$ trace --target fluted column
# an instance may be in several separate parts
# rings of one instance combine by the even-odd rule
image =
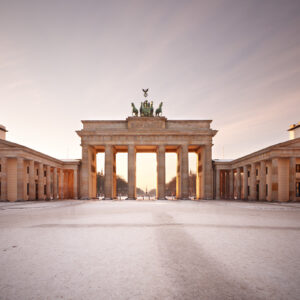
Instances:
[[[187,144],[183,144],[181,147],[182,153],[181,152],[182,158],[181,165],[182,163],[181,170],[181,195],[182,199],[189,199],[189,173],[188,154],[188,146]]]
[[[234,179],[233,181],[234,177],[234,172],[235,171],[231,170],[229,172],[229,197],[230,199],[234,199]]]
[[[60,169],[60,179],[59,177],[60,181],[60,199],[64,199],[64,173],[63,169]]]
[[[57,200],[58,196],[58,192],[57,177],[57,169],[55,166],[53,169],[53,199],[56,200]]]
[[[105,148],[105,180],[104,185],[105,195],[105,199],[112,199],[113,197],[113,149],[112,145],[106,145]]]
[[[35,174],[34,161],[32,160],[30,160],[29,165],[29,200],[35,200],[36,198],[36,191],[35,178]]]
[[[163,145],[159,145],[157,149],[157,194],[156,192],[157,199],[165,199],[165,146]]]
[[[219,200],[220,198],[220,169],[216,169],[216,199]]]
[[[75,169],[73,175],[73,197],[74,199],[78,199],[78,173],[77,169]]]
[[[2,157],[1,160],[1,201],[5,201],[9,200],[7,198],[7,159],[6,157]]]
[[[177,152],[177,162],[176,179],[176,197],[177,199],[181,199],[181,192],[182,180],[181,176],[182,160],[182,151],[181,147],[178,147]]]
[[[248,199],[248,169],[247,165],[245,166],[243,166],[243,199],[246,200]]]
[[[202,148],[198,149],[198,150],[196,154],[197,156],[197,162],[196,179],[196,199],[200,199],[204,198],[203,187],[203,178],[202,161]]]
[[[291,157],[289,161],[289,200],[291,201],[295,201],[296,199],[296,159],[295,157]]]
[[[250,200],[256,200],[257,198],[256,181],[256,167],[254,163],[251,163],[250,174]]]
[[[116,199],[117,197],[117,181],[116,164],[116,152],[114,148],[113,150],[113,198]]]
[[[136,153],[135,146],[133,145],[128,145],[128,199],[136,199]]]
[[[237,168],[236,179],[236,185],[237,199],[241,199],[241,172],[240,167]]]
[[[226,199],[229,199],[230,197],[230,185],[229,172],[227,169],[225,172],[226,176],[225,174],[226,184]]]
[[[48,164],[46,167],[46,199],[49,200],[51,199],[51,168]]]
[[[278,158],[274,158],[273,160],[272,158],[271,167],[272,184],[271,187],[271,200],[274,201],[278,201]]]
[[[266,200],[266,163],[265,161],[261,161],[260,164],[260,173],[259,190],[259,200],[264,201]]]
[[[206,145],[205,145],[203,149],[204,151],[202,166],[203,166],[203,180],[204,198],[207,199],[212,199],[213,197],[213,179],[212,160],[212,153],[211,151],[212,145],[210,144]]]
[[[17,160],[17,200],[24,200],[24,187],[25,189],[24,180],[24,158],[18,157]]]
[[[43,164],[41,163],[39,163],[38,168],[38,198],[39,200],[43,200],[44,198],[44,182],[43,178],[44,180]]]
[[[89,189],[90,183],[90,175],[91,171],[90,169],[91,167],[89,153],[89,146],[87,145],[82,145],[82,160],[80,174],[81,178],[80,179],[80,195],[81,199],[89,199],[90,197]]]

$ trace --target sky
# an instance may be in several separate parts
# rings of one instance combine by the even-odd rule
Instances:
[[[7,140],[19,143],[57,158],[81,158],[80,140],[75,131],[82,128],[81,120],[96,119],[125,120],[131,113],[131,102],[140,103],[143,97],[141,88],[149,88],[149,98],[156,106],[163,100],[163,115],[170,119],[212,119],[212,129],[219,130],[213,141],[213,158],[234,159],[273,144],[287,140],[289,125],[300,121],[300,0],[194,1],[141,1],[88,1],[0,0],[0,123],[8,128]],[[151,187],[155,184],[155,176],[145,176],[141,185]],[[126,174],[125,167],[119,163],[120,175]],[[146,167],[146,156],[140,162]],[[169,169],[173,168],[174,163],[169,163]],[[155,171],[155,163],[150,165]]]

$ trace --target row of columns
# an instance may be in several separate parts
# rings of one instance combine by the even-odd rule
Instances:
[[[284,177],[288,179],[288,193],[282,200],[278,199],[279,195],[278,193],[279,189],[279,180],[281,180],[278,175],[278,167],[279,158],[274,158],[269,162],[270,170],[268,184],[267,181],[267,162],[263,160],[259,162],[254,162],[234,169],[226,170],[222,170],[217,167],[216,170],[216,199],[229,199],[258,200],[264,200],[281,201],[296,201],[296,170],[295,172],[296,161],[296,157],[290,157],[288,163],[288,174]],[[259,172],[258,181],[257,179],[256,170],[259,165]],[[257,195],[257,184],[259,184],[258,193]],[[267,196],[267,185],[268,187],[268,198]],[[242,173],[243,175],[243,184],[242,181]],[[250,172],[249,176],[248,180],[248,172]]]
[[[49,165],[45,165],[38,161],[38,178],[37,182],[38,186],[38,195],[36,195],[36,179],[35,166],[36,162],[34,160],[30,160],[28,165],[29,169],[28,177],[29,191],[28,200],[43,199],[51,199],[52,195],[54,200],[58,198],[63,199],[64,197],[64,169],[59,169],[59,175],[57,167],[52,167]],[[16,200],[25,200],[25,194],[27,181],[25,179],[25,159],[21,157],[16,157],[16,187],[12,187],[14,191],[16,188]],[[14,176],[12,169],[11,171],[11,175],[9,174],[8,169],[8,159],[15,159],[13,158],[1,157],[0,164],[1,162],[1,201],[11,200],[8,197],[8,176]],[[78,179],[77,168],[73,172],[73,198],[76,199],[78,198]],[[46,195],[44,195],[44,166],[46,170]],[[53,192],[51,196],[51,169],[53,169]],[[59,182],[57,181],[59,176]]]
[[[198,172],[201,176],[197,174],[198,184],[201,185],[201,195],[200,192],[200,188],[197,198],[201,198],[212,199],[212,171],[211,148],[211,144],[200,147],[197,153],[200,161],[201,167],[198,168]],[[184,144],[177,147],[177,165],[176,188],[176,197],[180,199],[189,199],[189,164],[188,157],[189,149],[188,144]],[[88,199],[96,196],[91,192],[93,184],[91,173],[93,162],[91,158],[96,153],[92,146],[86,145],[82,145],[82,161],[80,191],[82,199]],[[105,174],[104,191],[106,200],[116,198],[116,151],[114,145],[107,144],[109,145],[105,145]],[[165,199],[165,157],[166,149],[165,145],[157,145],[156,153],[157,155],[157,199]],[[128,144],[128,199],[136,199],[136,145],[132,144]]]

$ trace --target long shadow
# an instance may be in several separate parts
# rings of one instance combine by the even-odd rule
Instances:
[[[183,226],[162,226],[156,230],[158,248],[161,262],[161,266],[164,271],[165,275],[169,280],[169,291],[172,299],[218,299],[222,300],[227,299],[263,299],[248,285],[252,284],[243,282],[229,274],[225,267],[221,265],[208,255],[194,239],[185,231]],[[159,223],[165,222],[166,223],[174,222],[173,218],[169,215],[165,213],[153,215],[155,221]]]

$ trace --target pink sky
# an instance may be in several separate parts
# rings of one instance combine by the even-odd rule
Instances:
[[[290,124],[300,121],[300,2],[287,0],[219,1],[27,1],[0,0],[0,123],[5,125],[9,131],[8,139],[58,158],[81,158],[80,140],[74,131],[81,128],[81,119],[125,119],[131,112],[130,102],[140,103],[142,96],[141,88],[150,88],[149,97],[156,105],[164,100],[163,114],[169,119],[213,119],[212,128],[220,130],[214,140],[213,158],[235,158],[289,138],[286,130]]]

